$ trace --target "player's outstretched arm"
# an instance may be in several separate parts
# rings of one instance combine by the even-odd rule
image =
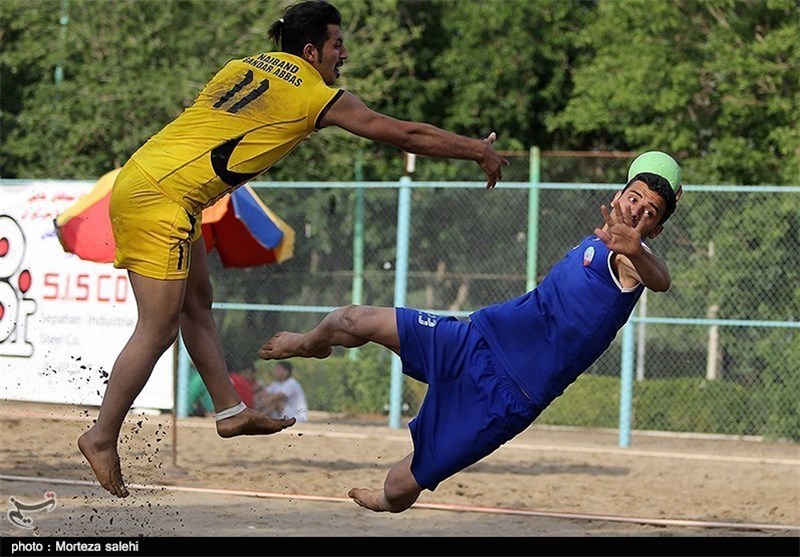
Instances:
[[[391,145],[408,152],[429,157],[475,160],[487,176],[487,188],[493,188],[502,177],[502,166],[509,164],[508,160],[497,153],[493,145],[497,135],[493,132],[483,140],[465,137],[439,128],[430,124],[400,120],[377,112],[369,108],[355,96],[346,92],[331,106],[320,122],[321,127],[337,126],[359,136],[375,141]]]

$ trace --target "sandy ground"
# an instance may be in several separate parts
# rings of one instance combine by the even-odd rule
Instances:
[[[390,428],[385,417],[358,419],[312,413],[311,420],[273,436],[221,439],[216,435],[212,418],[187,418],[174,422],[170,415],[130,415],[123,429],[120,449],[124,476],[132,492],[124,501],[111,497],[96,484],[74,441],[89,427],[97,409],[0,401],[0,493],[5,509],[0,532],[5,542],[66,537],[143,538],[205,537],[211,552],[214,539],[343,537],[381,538],[468,537],[480,538],[519,537],[612,538],[741,538],[740,549],[751,539],[778,540],[791,554],[800,555],[800,445],[793,443],[633,432],[631,447],[620,448],[617,432],[534,426],[483,461],[442,483],[435,492],[424,492],[416,506],[401,515],[379,514],[361,509],[345,496],[351,487],[380,487],[388,467],[412,450],[408,430]],[[24,512],[31,528],[19,527],[8,514],[16,509],[11,499],[29,505],[45,502],[49,491],[56,508]],[[249,554],[244,543],[225,550],[227,555]],[[335,554],[332,545],[318,555]],[[784,554],[760,550],[759,555]]]

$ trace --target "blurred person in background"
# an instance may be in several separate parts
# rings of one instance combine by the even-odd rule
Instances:
[[[308,418],[308,409],[307,398],[302,386],[292,375],[292,364],[287,361],[281,361],[276,363],[272,371],[274,381],[270,383],[256,399],[261,408],[274,418],[295,418],[297,422],[305,422]]]
[[[258,379],[253,362],[247,362],[238,366],[229,366],[230,372],[230,380],[236,392],[243,403],[250,408],[258,408],[257,400],[263,391],[264,387],[263,383]]]

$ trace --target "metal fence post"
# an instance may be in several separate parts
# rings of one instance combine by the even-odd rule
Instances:
[[[181,335],[178,335],[177,343],[177,379],[175,387],[176,391],[176,411],[177,417],[182,418],[187,417],[189,413],[189,383],[190,361],[187,349],[183,343]]]
[[[400,180],[398,195],[397,233],[396,248],[395,276],[394,295],[394,303],[395,307],[405,306],[406,300],[410,225],[411,199],[411,176],[405,175]],[[399,428],[402,408],[402,364],[398,356],[393,355],[392,360],[390,391],[389,427]]]
[[[632,413],[633,383],[634,369],[635,335],[635,327],[633,320],[629,320],[623,328],[621,363],[620,406],[619,419],[619,446],[625,448],[630,447]]]
[[[539,215],[539,192],[541,164],[540,151],[538,147],[532,147],[530,150],[529,177],[530,187],[528,193],[528,238],[527,253],[526,276],[526,290],[529,291],[536,287],[537,277]]]
[[[355,161],[354,176],[357,183],[355,189],[354,227],[353,232],[353,274],[351,300],[353,304],[359,305],[363,303],[364,257],[364,198],[363,175],[363,150],[359,150]],[[358,359],[358,348],[348,350],[348,356],[352,362]]]

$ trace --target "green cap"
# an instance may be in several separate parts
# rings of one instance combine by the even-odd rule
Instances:
[[[676,201],[680,198],[682,191],[682,178],[680,166],[670,155],[660,151],[650,151],[640,155],[634,160],[629,169],[628,174],[628,181],[634,178],[637,174],[645,172],[654,174],[662,177],[667,180],[676,196]]]

